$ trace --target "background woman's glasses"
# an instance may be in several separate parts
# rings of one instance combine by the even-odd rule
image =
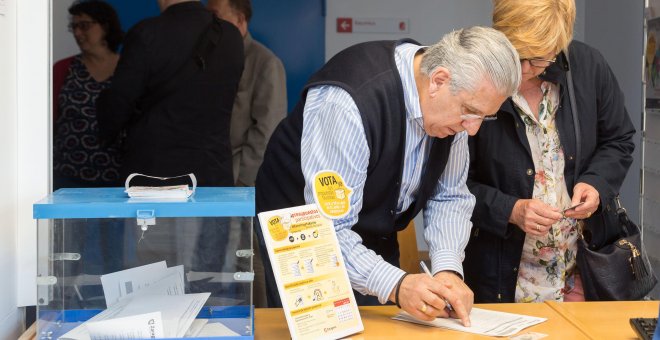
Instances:
[[[84,32],[85,31],[89,30],[89,29],[92,25],[96,23],[96,21],[80,21],[78,22],[73,22],[68,25],[68,28],[69,32],[73,32],[74,30],[79,29]]]

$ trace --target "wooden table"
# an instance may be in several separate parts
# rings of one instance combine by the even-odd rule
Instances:
[[[527,304],[480,304],[476,306],[485,309],[515,313],[547,318],[546,322],[527,328],[521,332],[537,332],[549,335],[546,339],[636,339],[636,335],[629,324],[629,317],[658,317],[659,301],[635,301],[633,302],[585,302],[563,303],[551,302]],[[496,338],[483,336],[392,320],[391,317],[399,313],[395,306],[371,306],[359,308],[365,331],[351,336],[351,339],[394,339],[417,340],[432,338],[469,339],[498,339]],[[256,308],[255,313],[255,339],[264,340],[291,339],[282,309],[274,308]],[[20,339],[34,339],[36,329],[33,325]]]
[[[369,306],[359,308],[361,317],[365,328],[364,332],[352,335],[350,339],[401,339],[418,340],[432,338],[467,339],[494,339],[496,338],[426,326],[405,322],[392,320],[391,317],[397,314],[399,309],[394,306]],[[536,303],[532,304],[479,304],[478,308],[515,313],[547,318],[546,322],[527,328],[523,332],[537,332],[551,335],[547,339],[588,339],[587,335],[580,329],[566,320],[554,309],[550,305],[543,303]],[[290,339],[287,323],[282,309],[272,309],[260,308],[255,310],[255,339],[263,340],[280,339]]]
[[[629,319],[636,317],[657,317],[659,308],[660,302],[656,301],[637,301],[633,302],[566,302],[562,303],[552,302],[546,302],[550,307],[554,309],[566,319],[577,327],[581,329],[592,339],[637,339],[636,334],[630,325]]]

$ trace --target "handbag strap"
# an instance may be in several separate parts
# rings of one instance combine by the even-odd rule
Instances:
[[[616,207],[616,213],[620,222],[622,226],[623,236],[627,237],[635,234],[640,233],[640,229],[635,223],[630,220],[628,216],[625,208],[621,205],[619,196],[617,195],[614,200]]]

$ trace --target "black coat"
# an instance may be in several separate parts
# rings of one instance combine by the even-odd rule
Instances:
[[[475,303],[514,302],[518,271],[525,235],[521,228],[507,222],[517,199],[528,199],[532,197],[535,171],[524,125],[510,98],[502,105],[497,115],[497,120],[483,123],[479,132],[469,140],[471,160],[468,182],[469,189],[476,197],[476,204],[472,219],[474,225],[464,261],[465,281],[475,294]],[[597,50],[575,40],[569,47],[570,65],[574,83],[581,140],[581,154],[577,181],[592,185],[599,193],[601,201],[599,208],[591,219],[601,219],[611,215],[602,213],[608,210],[613,197],[617,194],[632,161],[634,127],[625,108],[623,95],[611,70],[602,56]],[[556,120],[559,135],[565,156],[565,181],[571,197],[574,185],[576,142],[574,126],[566,82],[566,71],[568,67],[563,52],[555,64],[548,68],[542,79],[560,84],[560,100]],[[618,235],[618,230],[613,228],[606,230],[593,230],[589,247],[597,248]]]
[[[221,36],[210,58],[205,61],[205,68],[191,75],[177,75],[178,70],[193,58],[193,51],[203,33],[211,22],[213,16],[199,1],[171,5],[160,16],[141,21],[128,32],[111,87],[102,93],[97,103],[99,126],[102,139],[112,140],[123,130],[127,131],[121,172],[124,177],[133,172],[159,176],[172,176],[194,172],[200,186],[233,186],[232,157],[229,135],[231,112],[244,64],[243,43],[240,33],[235,26],[225,21],[221,21]],[[171,79],[177,79],[172,90],[164,88]]]

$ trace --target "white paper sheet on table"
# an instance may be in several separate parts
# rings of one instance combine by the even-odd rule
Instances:
[[[425,325],[449,329],[471,333],[492,336],[509,336],[517,333],[526,328],[546,321],[548,319],[544,318],[488,310],[477,308],[472,308],[470,315],[471,327],[464,327],[459,319],[452,319],[438,318],[433,321],[425,321],[417,319],[405,312],[401,312],[392,318],[395,320],[406,321]]]
[[[60,339],[83,340],[91,340],[90,334],[86,324],[92,322],[120,318],[125,318],[126,322],[122,328],[117,330],[118,334],[125,329],[134,327],[133,323],[137,320],[143,320],[142,315],[149,313],[160,311],[162,318],[164,337],[169,338],[183,337],[195,319],[197,315],[210,295],[210,293],[199,293],[197,294],[191,294],[167,296],[146,294],[140,294],[126,297],[61,337]],[[136,318],[129,318],[132,316],[139,316]]]

